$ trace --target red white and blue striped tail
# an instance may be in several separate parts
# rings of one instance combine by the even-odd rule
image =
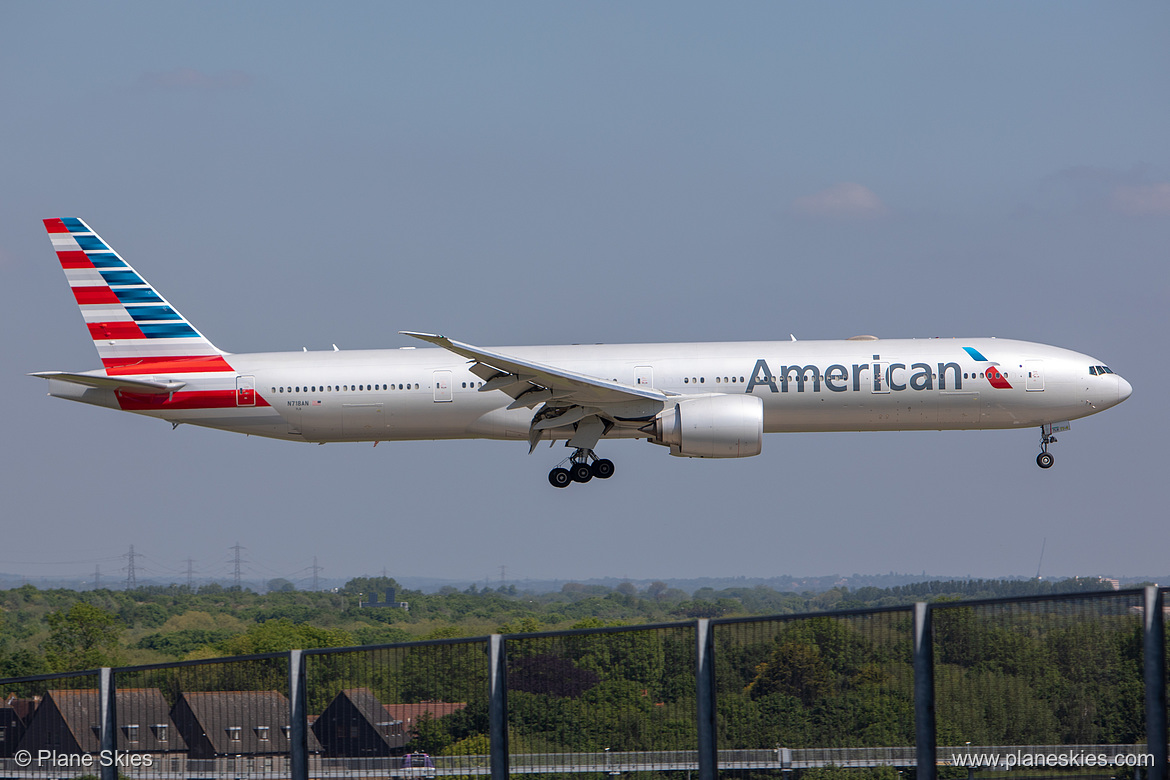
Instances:
[[[83,221],[73,217],[44,219],[45,226],[106,371],[109,375],[157,372],[163,363],[175,370],[203,372],[208,371],[231,370],[222,357],[223,353],[207,339]]]

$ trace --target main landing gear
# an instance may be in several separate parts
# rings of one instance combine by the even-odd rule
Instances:
[[[1046,424],[1041,427],[1042,434],[1041,439],[1041,451],[1036,460],[1038,466],[1043,469],[1047,469],[1052,467],[1054,463],[1054,456],[1048,452],[1048,445],[1057,442],[1056,437],[1052,435],[1052,426]]]
[[[559,464],[549,472],[548,478],[551,485],[558,488],[565,488],[572,482],[586,483],[595,477],[606,480],[614,474],[614,463],[607,459],[599,459],[592,449],[578,448],[574,453]]]

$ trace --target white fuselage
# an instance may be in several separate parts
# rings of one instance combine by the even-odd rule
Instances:
[[[751,394],[763,400],[764,432],[995,429],[1037,426],[1083,417],[1118,404],[1130,394],[1129,384],[1115,373],[1095,373],[1102,361],[1061,348],[1013,340],[980,338],[594,345],[502,347],[500,353],[629,386],[644,387],[683,397],[701,394]],[[283,439],[316,442],[484,438],[526,440],[534,411],[529,408],[506,409],[513,399],[499,391],[480,392],[484,380],[470,371],[472,363],[442,348],[405,348],[386,350],[237,354],[223,356],[235,373],[153,374],[154,381],[181,380],[186,386],[171,398],[135,399],[117,391],[51,380],[50,394],[153,416],[167,420]],[[657,409],[629,410],[605,437],[646,437],[643,427]],[[541,438],[566,439],[572,431],[550,428]]]

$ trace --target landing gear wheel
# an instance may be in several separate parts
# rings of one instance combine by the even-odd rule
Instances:
[[[1054,456],[1046,451],[1040,453],[1037,457],[1036,461],[1039,467],[1043,469],[1051,468],[1054,463]]]
[[[593,476],[600,479],[607,479],[613,475],[615,469],[612,461],[608,459],[599,459],[594,462],[591,467]]]
[[[573,477],[567,469],[557,467],[553,469],[549,472],[548,479],[551,485],[558,488],[565,488],[573,481]]]
[[[587,463],[574,463],[571,469],[571,477],[575,482],[585,483],[591,480],[594,475],[593,470]]]

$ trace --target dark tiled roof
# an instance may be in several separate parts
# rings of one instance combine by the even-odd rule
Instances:
[[[342,690],[313,724],[313,729],[328,756],[389,755],[406,745],[412,739],[418,719],[427,714],[437,719],[466,708],[466,703],[430,702],[383,705],[369,687]]]
[[[326,756],[387,756],[404,745],[410,738],[402,724],[392,722],[384,707],[369,688],[356,688],[341,691],[314,722],[311,728],[322,745]]]
[[[405,704],[388,704],[383,707],[393,719],[403,721],[409,729],[425,714],[429,714],[432,719],[438,719],[462,710],[466,708],[466,703],[458,702],[425,702]]]
[[[35,711],[21,744],[22,748],[55,747],[93,753],[100,750],[100,708],[98,690],[49,690]],[[188,747],[170,719],[169,708],[159,688],[116,690],[115,699],[116,746],[118,750],[132,752],[166,752],[185,751]]]
[[[172,711],[174,721],[190,745],[192,758],[204,758],[216,755],[239,755],[287,753],[289,748],[288,726],[290,713],[288,698],[276,691],[229,691],[225,692],[189,692],[182,695]],[[308,735],[309,751],[319,752],[320,745],[310,730]]]

